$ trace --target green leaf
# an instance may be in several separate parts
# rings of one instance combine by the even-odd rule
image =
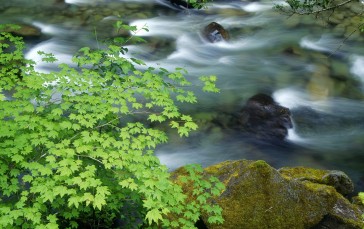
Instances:
[[[53,109],[51,113],[53,114],[51,115],[57,116],[61,116],[63,114],[63,110],[59,108],[55,108],[57,109]]]
[[[13,162],[18,163],[24,160],[24,157],[22,155],[18,154],[15,155],[11,157],[13,158],[11,158]]]
[[[68,207],[70,207],[75,206],[73,207],[78,208],[80,203],[81,203],[81,197],[79,196],[73,196],[69,198],[68,201]]]
[[[23,182],[31,182],[33,179],[34,178],[30,175],[24,175],[22,179],[23,179]]]
[[[161,219],[163,218],[161,212],[157,209],[153,209],[149,211],[148,211],[146,215],[146,217],[145,217],[148,222],[149,225],[152,225],[154,223],[158,223],[159,220],[163,220]]]
[[[65,186],[56,186],[53,190],[53,191],[56,197],[58,195],[61,197],[66,196],[64,195],[68,194],[69,191],[67,187]]]
[[[132,178],[129,178],[127,179],[120,182],[119,181],[119,185],[120,185],[125,188],[128,188],[132,190],[137,190],[138,186],[137,185]]]
[[[60,127],[64,129],[68,129],[68,130],[72,128],[72,123],[68,121],[64,121],[60,123]]]

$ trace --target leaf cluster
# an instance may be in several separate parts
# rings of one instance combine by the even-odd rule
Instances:
[[[173,215],[168,220],[164,221],[166,228],[194,228],[194,225],[190,222],[196,222],[201,215],[208,216],[206,221],[210,224],[221,224],[225,221],[222,217],[222,208],[212,201],[213,197],[217,197],[224,191],[225,187],[216,177],[205,175],[201,166],[197,164],[193,164],[183,167],[184,173],[178,177],[177,181],[181,182],[183,187],[185,187],[185,192],[188,193],[187,199],[185,200],[185,204],[187,211],[178,206]]]
[[[194,9],[195,8],[200,9],[202,8],[206,8],[207,7],[206,4],[211,1],[207,0],[187,0],[188,4],[192,5]]]
[[[20,80],[22,79],[22,72],[27,64],[31,64],[31,62],[25,60],[22,50],[24,49],[24,44],[21,38],[14,36],[8,31],[12,31],[16,30],[20,28],[19,26],[11,25],[0,25],[0,72],[1,76],[5,75],[6,73],[7,77],[0,77],[0,89],[9,90]]]
[[[182,136],[186,136],[198,127],[190,116],[180,111],[178,103],[196,103],[197,99],[193,92],[185,89],[191,84],[184,76],[186,70],[177,68],[173,71],[149,67],[141,60],[124,57],[127,49],[119,44],[120,40],[110,43],[103,49],[82,48],[73,58],[76,68],[62,63],[57,72],[41,73],[34,70],[32,62],[24,59],[23,52],[24,44],[21,39],[6,32],[0,32],[0,90],[11,92],[7,98],[2,94],[0,101],[0,228],[74,228],[129,227],[167,225],[167,215],[172,213],[183,214],[185,219],[177,224],[180,226],[193,225],[201,212],[201,208],[213,214],[212,222],[221,222],[221,212],[217,207],[206,202],[209,196],[217,192],[213,184],[219,184],[214,180],[204,180],[191,172],[191,179],[196,182],[195,202],[187,202],[187,196],[179,186],[171,181],[168,170],[153,153],[157,145],[167,141],[167,134],[156,125],[165,122]],[[204,91],[218,91],[215,86],[216,76],[203,77]],[[45,62],[54,62],[57,58],[51,54],[40,52]],[[208,188],[212,192],[208,195],[202,191]],[[22,63],[20,69],[13,61]],[[124,29],[131,29],[125,25]]]

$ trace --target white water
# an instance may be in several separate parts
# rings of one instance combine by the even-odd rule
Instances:
[[[352,74],[353,74],[357,77],[358,77],[361,82],[362,82],[363,86],[362,87],[364,92],[364,56],[361,56],[353,55],[352,60],[352,65],[351,70]]]
[[[330,87],[331,80],[321,82],[320,74],[316,70],[325,67],[331,70],[330,61],[335,60],[347,66],[350,71],[348,78],[356,78],[361,85],[361,96],[364,92],[364,49],[362,45],[341,45],[343,39],[332,34],[329,28],[311,29],[316,26],[313,22],[294,27],[287,26],[290,19],[274,11],[272,2],[267,2],[215,1],[206,11],[182,10],[163,0],[115,1],[109,2],[136,2],[141,5],[154,3],[157,9],[154,16],[144,19],[132,18],[130,24],[140,27],[148,26],[149,32],[140,29],[136,35],[153,41],[170,41],[171,47],[156,47],[150,43],[134,46],[130,45],[128,56],[143,58],[149,66],[166,68],[172,70],[176,67],[185,67],[188,71],[188,79],[198,85],[198,76],[214,74],[218,76],[218,86],[222,92],[218,94],[205,94],[195,89],[200,98],[199,105],[182,107],[186,112],[222,114],[234,112],[242,107],[248,98],[259,92],[271,93],[276,101],[282,105],[291,109],[294,127],[290,130],[286,145],[257,142],[235,134],[228,129],[211,128],[192,133],[192,138],[181,139],[171,134],[171,143],[158,148],[157,154],[162,162],[166,164],[172,169],[187,163],[200,163],[205,166],[225,160],[234,159],[263,159],[275,166],[305,165],[330,169],[340,169],[358,177],[363,173],[364,156],[364,107],[363,100],[355,99],[334,90],[344,86],[340,84]],[[39,71],[49,71],[45,64],[41,64],[37,51],[51,52],[60,60],[51,67],[63,62],[70,63],[71,57],[78,48],[88,45],[97,47],[93,28],[76,27],[72,29],[63,22],[51,23],[35,19],[31,22],[52,38],[35,45],[25,56],[37,61]],[[213,44],[206,42],[201,33],[202,29],[212,21],[218,22],[230,32],[231,40]],[[86,6],[96,4],[102,1],[74,0],[66,0],[70,4]],[[293,55],[283,51],[292,47],[299,47],[299,54]],[[325,96],[318,97],[312,92],[312,88],[317,91],[326,90]],[[110,15],[104,18],[103,23],[116,16]],[[318,53],[323,57],[314,59]]]

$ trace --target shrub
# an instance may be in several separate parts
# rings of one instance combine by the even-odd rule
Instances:
[[[73,57],[74,67],[61,63],[58,70],[48,73],[36,72],[33,61],[25,60],[23,54],[24,43],[21,39],[6,32],[0,32],[0,89],[9,92],[7,99],[2,93],[0,99],[0,199],[0,228],[108,228],[120,226],[132,228],[141,226],[150,227],[157,226],[183,228],[191,228],[202,212],[208,212],[212,222],[222,222],[221,210],[218,206],[205,201],[211,196],[218,194],[224,186],[216,179],[203,180],[199,175],[200,167],[192,166],[190,180],[195,180],[199,191],[195,201],[189,203],[181,188],[170,180],[167,167],[162,165],[154,153],[156,145],[167,142],[167,134],[156,124],[165,123],[177,130],[181,136],[188,136],[189,132],[198,128],[190,116],[182,113],[178,107],[178,103],[196,103],[197,99],[192,91],[185,89],[192,84],[184,78],[185,70],[178,68],[174,71],[149,67],[139,59],[124,57],[128,49],[123,46],[127,39],[116,38],[102,49],[83,48]],[[203,76],[203,91],[217,92],[214,76]],[[45,62],[53,62],[57,59],[51,54],[40,52]],[[135,28],[118,23],[118,28],[135,30]],[[180,216],[171,221],[170,214]]]

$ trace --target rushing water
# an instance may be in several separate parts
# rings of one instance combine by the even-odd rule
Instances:
[[[355,27],[341,27],[334,23],[326,24],[325,19],[309,17],[288,17],[272,9],[275,3],[271,1],[216,1],[203,10],[188,10],[179,8],[163,0],[96,1],[86,0],[66,0],[68,5],[54,4],[49,1],[31,1],[20,0],[3,3],[0,13],[1,22],[20,22],[30,24],[41,29],[43,36],[37,39],[28,40],[29,46],[26,56],[39,61],[36,50],[41,50],[54,53],[61,62],[70,63],[70,58],[78,48],[85,46],[97,47],[99,39],[114,35],[111,26],[117,15],[139,28],[147,25],[149,32],[141,30],[136,35],[144,38],[149,42],[139,45],[130,45],[128,54],[144,59],[150,66],[162,66],[166,68],[185,67],[189,73],[187,77],[197,84],[197,76],[214,74],[218,76],[218,86],[222,91],[218,94],[206,94],[196,91],[200,98],[200,105],[184,107],[184,110],[193,113],[201,127],[200,131],[193,133],[190,138],[181,139],[171,133],[171,142],[158,148],[157,153],[160,159],[172,169],[187,163],[200,163],[205,166],[225,160],[234,159],[263,159],[275,167],[304,165],[311,167],[342,170],[349,174],[363,189],[364,161],[364,57],[363,34],[355,33],[345,40],[345,38]],[[212,117],[226,117],[240,109],[248,98],[259,92],[271,93],[276,101],[291,109],[294,126],[285,143],[268,143],[246,138],[226,128],[222,128],[207,122]],[[201,34],[201,30],[212,21],[218,22],[230,32],[231,40],[212,44],[207,42]],[[40,63],[38,69],[44,71],[49,70]],[[345,14],[336,17],[345,22]],[[364,7],[359,4],[355,9]]]

